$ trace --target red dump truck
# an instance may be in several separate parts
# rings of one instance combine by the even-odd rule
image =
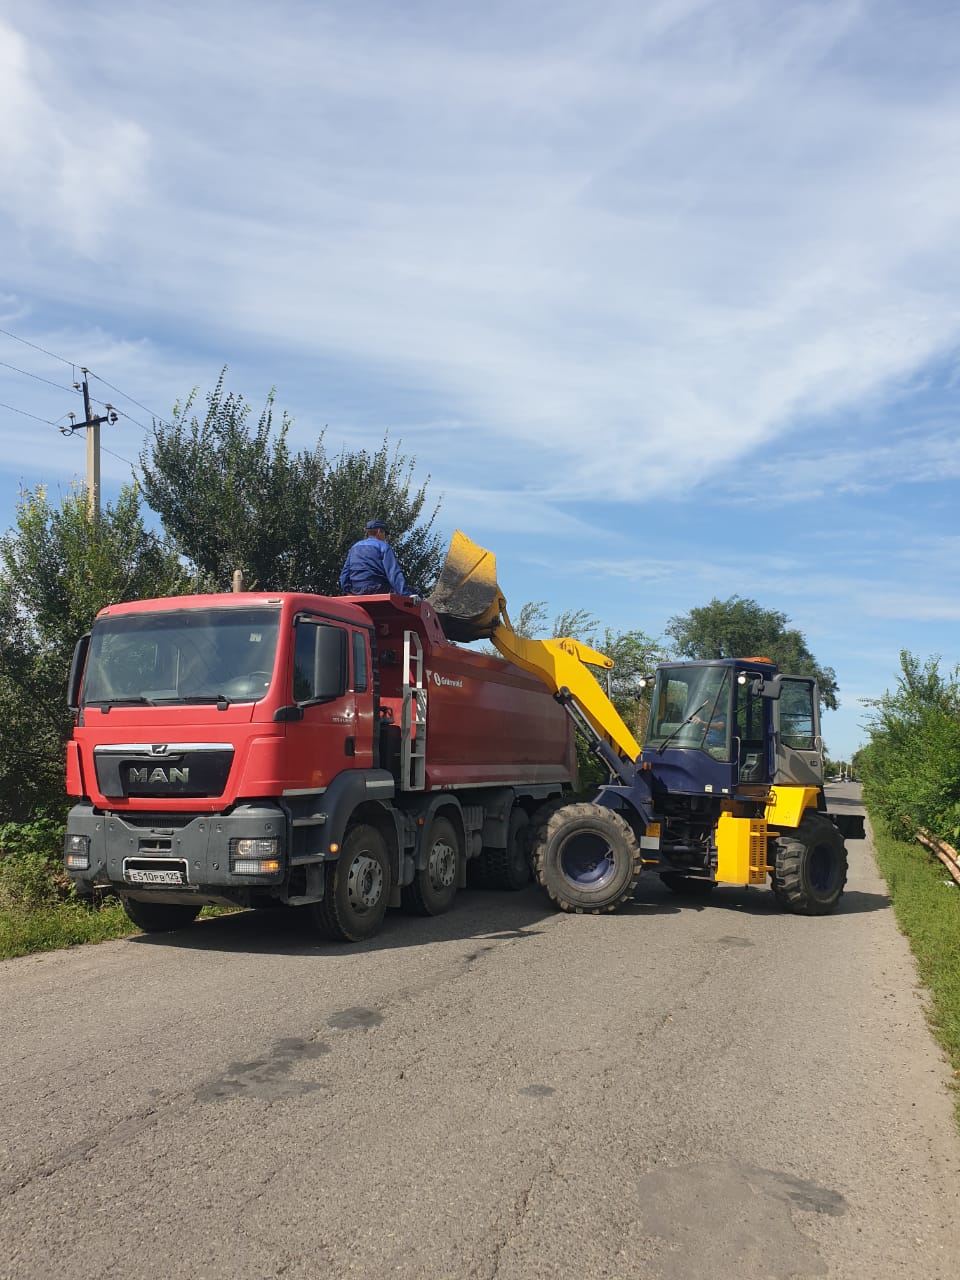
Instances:
[[[376,933],[390,904],[427,916],[444,912],[466,880],[468,860],[478,858],[486,883],[518,888],[530,875],[523,832],[534,811],[575,786],[576,760],[572,723],[538,678],[497,657],[462,648],[446,638],[432,606],[395,595],[332,598],[300,593],[235,593],[147,600],[107,607],[75,648],[68,699],[77,719],[67,754],[67,790],[77,798],[66,824],[65,863],[81,894],[108,885],[119,894],[131,919],[148,932],[189,925],[204,904],[305,906],[325,936],[360,941]]]

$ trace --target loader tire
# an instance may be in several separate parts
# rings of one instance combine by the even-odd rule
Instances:
[[[200,910],[200,905],[188,904],[180,905],[176,904],[147,902],[130,899],[122,899],[123,909],[130,920],[146,933],[170,932],[187,927],[194,922]]]
[[[536,852],[545,837],[546,828],[553,816],[561,809],[567,807],[572,803],[569,797],[556,795],[543,803],[534,810],[525,834],[527,858],[534,876],[536,876]]]
[[[633,893],[642,871],[641,853],[636,837],[627,823],[616,811],[584,801],[557,809],[540,829],[535,850],[535,871],[539,882],[560,909],[569,912],[597,914],[612,911]]]
[[[808,915],[826,915],[836,908],[843,891],[847,876],[847,853],[841,834],[829,819],[819,813],[807,813],[796,830],[781,834],[775,842],[774,867],[771,877],[772,890],[780,906],[793,914]]]
[[[485,848],[477,860],[477,883],[485,888],[519,891],[530,883],[532,873],[527,844],[527,833],[530,818],[522,808],[514,807],[509,818],[506,848]]]

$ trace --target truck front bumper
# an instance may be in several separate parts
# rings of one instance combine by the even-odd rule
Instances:
[[[179,815],[158,813],[137,815],[97,812],[85,802],[71,808],[66,826],[65,865],[80,894],[91,894],[97,886],[109,886],[119,893],[148,900],[182,901],[186,898],[238,903],[248,902],[256,888],[278,898],[282,896],[287,864],[287,817],[277,805],[238,804],[229,814],[202,814],[184,821]]]

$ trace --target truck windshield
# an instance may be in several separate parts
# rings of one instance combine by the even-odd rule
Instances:
[[[94,623],[84,674],[82,704],[149,704],[256,700],[264,695],[272,677],[279,629],[279,609],[226,607],[217,609],[194,609],[108,616]]]
[[[716,759],[725,760],[730,758],[730,668],[715,666],[679,666],[660,669],[657,674],[646,741],[647,745],[664,749],[668,746],[704,750]]]

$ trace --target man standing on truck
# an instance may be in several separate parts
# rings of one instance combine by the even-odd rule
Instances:
[[[393,551],[387,540],[386,526],[382,520],[374,519],[365,524],[366,537],[354,544],[348,552],[339,578],[342,594],[361,595],[382,594],[390,592],[401,595],[411,594]]]

